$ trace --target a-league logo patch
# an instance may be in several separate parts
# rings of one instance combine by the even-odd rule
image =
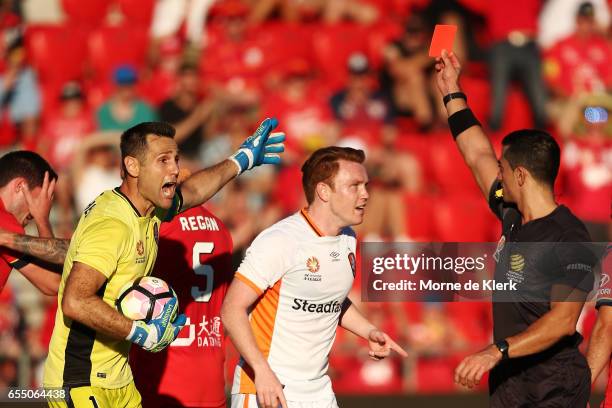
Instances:
[[[312,256],[313,257],[308,258],[306,262],[306,265],[308,269],[311,273],[315,273],[319,271],[320,265],[319,261],[316,257]]]
[[[354,278],[356,275],[356,262],[355,255],[352,251],[348,254],[348,258],[352,272]]]
[[[144,253],[144,246],[142,241],[140,240],[139,240],[136,245],[136,249],[138,256],[142,256]]]

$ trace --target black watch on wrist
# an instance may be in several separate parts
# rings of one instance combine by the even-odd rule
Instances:
[[[502,355],[502,360],[505,360],[509,358],[508,352],[509,350],[509,343],[504,339],[495,342],[495,345],[501,353]]]
[[[443,101],[444,105],[447,105],[450,100],[455,99],[464,99],[467,103],[467,96],[462,92],[453,92],[448,94],[443,97]]]

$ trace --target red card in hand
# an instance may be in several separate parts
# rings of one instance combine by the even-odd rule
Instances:
[[[455,35],[457,30],[457,26],[453,25],[436,25],[434,31],[429,51],[429,57],[437,57],[441,56],[442,49],[446,49],[448,52],[452,51]]]

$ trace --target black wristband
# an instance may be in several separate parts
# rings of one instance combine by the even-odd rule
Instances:
[[[509,357],[508,350],[509,352],[509,343],[504,339],[501,340],[496,342],[495,345],[501,353],[502,355],[502,360],[507,360]]]
[[[454,92],[448,94],[443,97],[443,101],[444,105],[447,105],[450,100],[455,99],[464,99],[467,103],[467,96],[462,92]]]
[[[454,139],[455,139],[463,132],[473,126],[481,126],[481,124],[470,109],[466,108],[451,115],[448,119],[448,123],[452,134]]]

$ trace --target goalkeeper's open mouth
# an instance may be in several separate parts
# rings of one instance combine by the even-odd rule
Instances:
[[[172,200],[175,194],[177,182],[175,181],[171,181],[163,183],[162,188],[161,187],[162,196],[166,199]]]

